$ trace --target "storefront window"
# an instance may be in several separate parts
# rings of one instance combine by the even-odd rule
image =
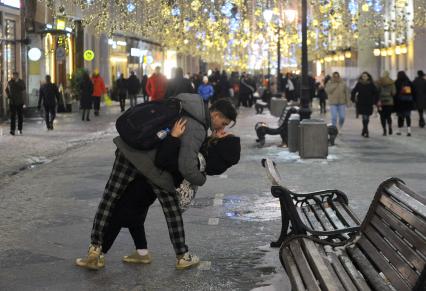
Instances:
[[[16,44],[15,44],[11,42],[6,42],[6,44],[4,47],[5,62],[7,75],[7,78],[9,81],[12,77],[13,72],[16,71]],[[6,23],[5,32],[5,36],[6,40],[15,40],[16,38],[16,21],[8,19],[7,19],[5,23]]]

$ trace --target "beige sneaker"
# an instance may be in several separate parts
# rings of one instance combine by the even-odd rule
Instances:
[[[126,256],[123,257],[123,261],[127,263],[142,264],[149,264],[152,262],[152,258],[150,254],[148,252],[148,254],[143,256],[141,255],[136,251],[130,255]]]
[[[200,261],[198,257],[196,255],[192,255],[188,252],[181,257],[182,258],[177,258],[176,267],[176,269],[187,269],[192,267],[198,265]]]
[[[76,259],[76,265],[85,268],[93,270],[97,270],[104,267],[105,265],[105,259],[101,252],[101,248],[96,246],[90,245],[87,257],[83,258],[80,258]]]

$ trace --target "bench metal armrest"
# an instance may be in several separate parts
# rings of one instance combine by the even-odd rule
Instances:
[[[280,185],[275,185],[271,187],[271,192],[274,197],[279,198],[283,192],[288,193],[291,197],[296,203],[303,203],[306,199],[310,199],[319,200],[318,202],[324,202],[325,199],[331,199],[335,200],[335,199],[348,205],[348,199],[346,194],[341,191],[336,189],[324,190],[314,192],[306,193],[295,193],[284,187]]]

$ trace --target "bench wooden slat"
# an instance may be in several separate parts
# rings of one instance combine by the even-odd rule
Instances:
[[[347,248],[347,251],[353,261],[355,262],[362,274],[367,280],[370,285],[372,285],[374,290],[386,291],[385,290],[394,291],[389,287],[389,283],[385,282],[385,281],[367,258],[358,247],[354,246],[356,247],[351,247]]]
[[[352,281],[352,279],[345,269],[342,265],[337,256],[334,252],[330,252],[329,254],[328,252],[328,257],[330,260],[332,267],[334,271],[333,274],[338,277],[341,283],[344,287],[345,288],[341,290],[353,291],[357,291],[358,289],[357,288]]]
[[[296,210],[300,219],[301,219],[303,224],[308,227],[313,228],[313,227],[310,222],[308,218],[306,217],[305,213],[302,208],[298,207],[297,206]]]
[[[321,291],[321,290],[313,273],[303,252],[302,251],[301,246],[298,240],[294,240],[290,245],[290,249],[293,256],[295,260],[297,266],[300,271],[300,274],[306,286],[309,291],[314,290],[316,290]]]
[[[329,261],[322,256],[318,250],[316,245],[311,241],[307,239],[302,239],[302,245],[307,258],[310,264],[312,270],[318,279],[322,290],[333,291],[339,291],[344,289],[340,282],[334,279],[335,275],[330,272],[332,268]]]
[[[381,196],[380,201],[383,205],[387,207],[390,211],[394,213],[415,228],[424,235],[426,236],[426,222],[415,215],[414,213],[407,209],[401,206],[395,201],[391,198],[385,194]]]
[[[390,227],[395,229],[397,231],[411,244],[426,257],[426,245],[425,240],[416,233],[406,225],[400,221],[390,212],[381,205],[377,205],[376,214],[377,214],[390,225]]]
[[[371,290],[363,276],[362,276],[348,256],[346,254],[344,255],[340,255],[338,256],[339,260],[344,268],[345,268],[347,274],[348,274],[359,291],[367,291]]]
[[[298,269],[295,261],[289,249],[288,248],[284,248],[283,247],[281,257],[282,255],[284,265],[287,272],[293,288],[295,288],[295,291],[305,291],[306,289],[301,278],[302,277]]]
[[[325,213],[329,219],[332,224],[334,225],[335,229],[345,229],[346,227],[342,222],[341,220],[336,214],[332,206],[327,203],[326,205],[323,205],[323,210],[324,208]]]
[[[301,210],[303,212],[312,228],[313,229],[322,231],[325,230],[320,222],[317,218],[313,213],[311,209],[307,207],[302,207]]]
[[[359,225],[359,223],[356,223],[347,212],[346,210],[339,201],[334,201],[330,200],[329,203],[332,207],[336,213],[336,214],[345,225],[350,227],[354,227]]]
[[[356,225],[360,225],[361,223],[361,221],[359,219],[348,206],[349,205],[343,204],[345,203],[340,203],[340,205],[344,208],[346,212],[356,224]]]
[[[398,254],[384,239],[373,227],[369,226],[364,230],[364,232],[373,244],[386,258],[395,268],[399,273],[401,277],[408,281],[409,285],[412,287],[414,286],[417,280],[418,276],[416,273]]]
[[[406,205],[415,212],[420,215],[424,218],[426,218],[426,198],[414,192],[405,185],[398,182],[398,186],[394,185],[386,189],[392,196]]]
[[[417,270],[421,271],[424,266],[424,262],[416,252],[400,237],[391,229],[390,229],[388,225],[381,220],[378,216],[374,215],[370,222],[376,229],[381,235],[385,236],[388,241],[403,255],[405,259],[411,263]]]
[[[326,215],[323,209],[320,205],[311,205],[311,210],[317,218],[325,230],[330,231],[335,230],[335,227],[331,224],[329,219]]]
[[[391,283],[394,288],[399,291],[406,290],[411,290],[411,289],[404,279],[400,276],[398,272],[390,266],[383,256],[373,245],[367,238],[362,237],[358,240],[357,244],[366,254],[370,260],[371,260],[378,270],[380,270]]]

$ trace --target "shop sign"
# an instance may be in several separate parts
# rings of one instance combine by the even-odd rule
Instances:
[[[66,55],[66,51],[65,48],[61,47],[58,47],[56,50],[56,59],[59,61],[65,60]]]
[[[95,55],[93,51],[91,50],[86,50],[84,53],[84,60],[88,61],[92,61],[94,59]]]
[[[31,48],[28,52],[28,56],[31,61],[39,61],[41,57],[42,53],[40,49],[38,48]]]
[[[141,57],[141,50],[138,48],[131,48],[130,55],[133,57]]]

